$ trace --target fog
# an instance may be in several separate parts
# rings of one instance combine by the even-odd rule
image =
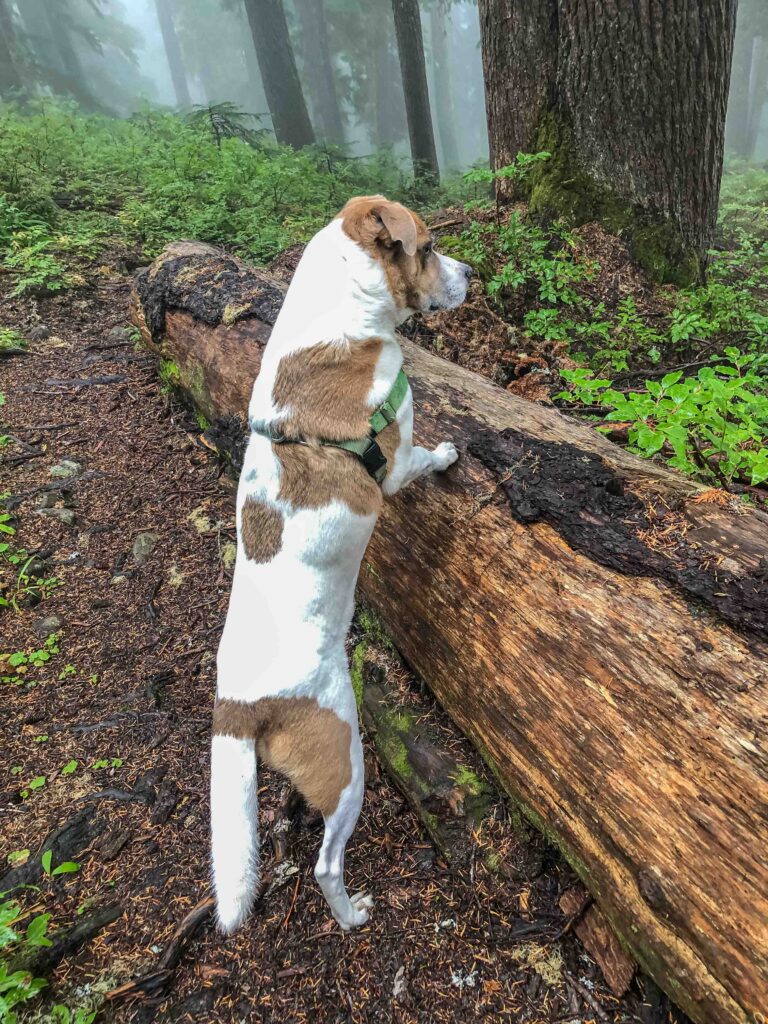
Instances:
[[[488,157],[477,5],[469,0],[420,0],[422,41],[413,33],[398,47],[391,0],[284,0],[283,4],[249,0],[0,0],[0,93],[4,99],[56,94],[70,97],[85,110],[126,117],[149,104],[173,110],[224,104],[253,116],[252,126],[276,132],[281,141],[299,144],[312,140],[342,146],[352,157],[387,149],[406,164],[411,152],[401,74],[401,56],[426,68],[429,116],[410,110],[418,136],[432,130],[441,172],[461,170]],[[767,0],[740,0],[727,128],[727,150],[746,159],[768,160],[768,10]],[[275,11],[285,14],[286,44],[282,45]]]
[[[405,161],[411,153],[392,8],[388,0],[284,0],[290,54],[287,60],[275,37],[274,10],[279,4],[263,4],[256,0],[55,0],[0,0],[0,26],[10,24],[22,85],[20,98],[49,93],[68,95],[86,110],[125,117],[149,104],[178,110],[225,103],[256,117],[252,125],[274,130],[274,86],[270,104],[264,82],[268,74],[290,84],[290,63],[294,61],[315,140],[343,146],[351,156],[365,155],[386,148]],[[462,169],[488,157],[477,5],[465,0],[421,0],[422,45],[437,154],[442,171]],[[258,56],[255,34],[263,35],[268,52]],[[287,66],[275,69],[278,58]]]

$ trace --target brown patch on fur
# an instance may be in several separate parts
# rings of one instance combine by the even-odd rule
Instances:
[[[376,440],[383,453],[387,460],[387,477],[392,473],[395,465],[395,455],[400,444],[401,436],[398,423],[396,421],[388,425],[388,426],[376,436]]]
[[[292,411],[289,417],[279,422],[279,429],[286,437],[307,439],[346,440],[365,436],[369,429],[368,421],[373,409],[365,400],[373,384],[375,369],[382,347],[381,339],[373,338],[347,346],[324,344],[293,352],[283,357],[278,364],[273,389],[273,401],[278,408],[290,407]]]
[[[327,817],[335,811],[342,792],[352,779],[350,755],[351,727],[331,709],[321,707],[315,699],[306,697],[265,697],[253,703],[230,700],[216,701],[213,717],[213,734],[255,740],[258,754],[265,763],[286,776],[301,793],[310,805],[318,809]]]
[[[249,496],[245,500],[241,515],[241,535],[243,548],[247,557],[256,563],[266,563],[272,560],[281,549],[283,528],[283,518],[281,512],[262,501]]]
[[[422,309],[424,297],[433,293],[440,271],[438,258],[428,249],[431,239],[430,232],[419,215],[399,204],[379,195],[352,198],[339,214],[344,232],[382,265],[390,291],[398,308]],[[403,215],[411,218],[416,230],[415,252],[411,253],[412,247],[408,235],[399,225]]]
[[[273,450],[281,465],[282,470],[278,498],[291,502],[297,508],[313,509],[323,507],[335,500],[345,502],[352,512],[361,515],[378,514],[382,503],[382,495],[379,487],[355,455],[335,448],[290,444],[274,444]],[[368,425],[366,418],[365,428],[356,436],[366,436]]]

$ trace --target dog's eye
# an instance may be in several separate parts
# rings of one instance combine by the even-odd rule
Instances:
[[[430,255],[433,251],[433,242],[428,242],[423,249],[423,254],[425,258]]]

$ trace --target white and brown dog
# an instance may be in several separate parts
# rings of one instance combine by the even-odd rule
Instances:
[[[242,923],[251,908],[259,883],[256,755],[281,772],[324,817],[325,833],[314,873],[335,918],[344,930],[365,923],[372,900],[361,893],[350,899],[343,880],[345,846],[359,817],[363,796],[363,755],[345,649],[358,570],[383,500],[424,473],[446,470],[458,457],[454,445],[445,441],[432,452],[412,444],[413,405],[401,371],[402,357],[395,329],[416,311],[455,308],[465,299],[471,268],[434,251],[432,237],[421,219],[402,205],[376,196],[355,198],[306,247],[266,348],[249,407],[250,434],[237,499],[239,546],[228,613],[218,653],[218,689],[213,721],[211,803],[213,873],[220,927],[228,933]],[[370,438],[372,417],[389,398],[390,424],[377,435],[373,462],[337,444]],[[386,459],[386,477],[381,480],[382,454]]]

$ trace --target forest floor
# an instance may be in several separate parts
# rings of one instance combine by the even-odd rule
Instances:
[[[9,607],[2,611],[3,651],[21,656],[0,663],[5,695],[0,763],[3,864],[32,865],[47,836],[81,813],[87,818],[85,839],[65,853],[80,869],[60,875],[29,875],[40,887],[20,895],[26,911],[52,913],[51,927],[67,927],[107,904],[119,907],[120,918],[62,960],[51,976],[51,996],[70,1007],[98,1005],[106,993],[161,966],[163,952],[184,916],[208,895],[208,744],[215,679],[215,653],[226,610],[235,538],[233,498],[216,456],[201,443],[199,428],[163,389],[150,357],[136,349],[128,322],[129,277],[114,260],[91,286],[44,298],[1,296],[5,325],[32,339],[28,353],[3,360],[4,484],[13,530],[1,568]],[[366,745],[366,798],[347,856],[349,886],[373,894],[376,906],[366,927],[346,935],[331,921],[311,872],[321,833],[310,817],[292,825],[286,845],[275,838],[285,822],[279,780],[265,769],[260,775],[262,848],[269,890],[242,931],[226,940],[215,932],[209,916],[184,947],[178,968],[147,993],[106,1000],[99,1021],[334,1022],[338,1021],[463,1022],[476,1018],[544,1024],[661,1024],[680,1019],[649,980],[637,978],[623,1000],[613,997],[558,904],[576,878],[558,854],[534,836],[522,843],[510,808],[473,752],[411,676],[391,655],[382,655],[392,687],[439,730],[496,795],[470,871],[452,873],[426,839],[417,820]],[[24,1009],[21,1021],[53,1019]],[[7,555],[24,551],[14,565]]]

